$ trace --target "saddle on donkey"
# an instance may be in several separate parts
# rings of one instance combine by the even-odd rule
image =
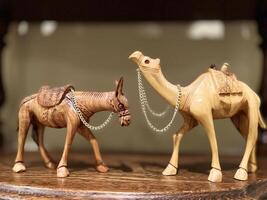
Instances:
[[[213,82],[214,85],[216,90],[220,96],[241,95],[242,95],[242,89],[239,82],[236,77],[233,73],[229,71],[229,66],[226,62],[221,68],[221,70],[218,70],[214,68],[210,68],[209,71],[211,75]]]
[[[74,91],[74,87],[71,85],[69,84],[64,86],[58,87],[56,87],[44,86],[39,89],[37,96],[37,100],[38,104],[42,106],[47,108],[56,106],[56,105],[60,104],[65,97],[67,93],[71,91],[72,88]]]

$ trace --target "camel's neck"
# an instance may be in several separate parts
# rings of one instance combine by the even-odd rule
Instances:
[[[110,101],[115,94],[114,92],[75,92],[75,94],[77,101],[78,105],[83,113],[87,115],[93,114],[97,112],[104,111],[113,111],[113,108],[111,104],[110,105]]]
[[[167,80],[162,73],[161,70],[160,70],[156,72],[150,72],[147,70],[141,70],[144,76],[153,88],[163,97],[172,105],[175,106],[176,104],[176,100],[178,91],[177,86],[173,84],[168,81]]]

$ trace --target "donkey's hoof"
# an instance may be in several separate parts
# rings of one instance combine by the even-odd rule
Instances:
[[[65,167],[61,167],[57,169],[57,177],[62,178],[69,176],[70,173],[69,172],[67,168]]]
[[[176,175],[178,170],[176,167],[170,164],[168,164],[168,165],[162,173],[162,175],[167,176],[169,176]]]
[[[54,162],[50,161],[46,163],[45,166],[50,169],[56,169],[57,166]]]
[[[96,166],[96,170],[101,173],[106,173],[109,169],[105,164],[101,164]]]
[[[254,163],[249,163],[248,166],[248,171],[249,173],[253,173],[257,171],[257,165]]]
[[[208,180],[212,182],[222,182],[222,174],[221,170],[213,168],[212,168],[209,175]]]
[[[26,171],[26,168],[24,164],[19,162],[20,163],[15,163],[12,169],[14,173],[15,172],[17,173],[24,172]]]
[[[236,172],[234,176],[234,178],[238,180],[242,180],[243,181],[248,179],[248,174],[246,170],[242,168],[239,168]]]

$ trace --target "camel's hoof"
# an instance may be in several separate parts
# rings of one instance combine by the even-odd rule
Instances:
[[[248,174],[246,170],[242,168],[239,168],[236,172],[234,176],[234,178],[238,180],[242,180],[243,181],[248,179]]]
[[[54,162],[50,161],[44,165],[46,166],[46,167],[50,169],[56,169],[57,166]]]
[[[12,169],[14,173],[15,172],[17,173],[24,172],[26,171],[26,168],[24,164],[20,162],[19,163],[15,163]]]
[[[177,173],[178,168],[177,170],[177,168],[170,164],[168,164],[168,165],[162,173],[162,175],[166,176],[170,176],[178,174]]]
[[[70,173],[69,172],[67,168],[68,167],[61,167],[57,169],[57,177],[62,178],[69,176]]]
[[[213,168],[212,168],[209,175],[208,180],[212,182],[222,182],[222,174],[221,170]]]
[[[253,163],[249,163],[248,166],[248,171],[249,173],[253,173],[257,171],[257,165]]]
[[[96,168],[97,171],[102,173],[106,173],[109,169],[105,164],[99,164],[101,165],[97,165]]]

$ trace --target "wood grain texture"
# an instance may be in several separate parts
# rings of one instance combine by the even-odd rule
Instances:
[[[47,168],[55,169],[56,165],[46,149],[43,141],[44,131],[45,127],[58,128],[62,128],[66,127],[67,131],[63,153],[57,168],[57,177],[65,177],[69,175],[68,165],[67,161],[69,152],[75,135],[77,132],[85,138],[92,146],[98,171],[103,173],[108,171],[108,169],[102,160],[97,140],[91,131],[103,128],[109,121],[110,117],[99,126],[92,126],[88,123],[91,116],[100,111],[110,111],[118,114],[119,120],[121,126],[128,126],[130,123],[130,113],[128,109],[128,102],[126,97],[122,91],[123,85],[123,79],[122,76],[116,84],[116,90],[109,92],[74,92],[74,88],[70,85],[52,88],[49,86],[43,86],[37,94],[30,95],[22,100],[18,114],[18,143],[17,154],[13,168],[13,171],[18,173],[26,170],[24,163],[24,147],[29,128],[32,124],[33,129],[32,136],[38,147],[42,158]]]
[[[109,172],[104,174],[98,173],[94,168],[93,156],[80,153],[74,153],[70,155],[70,164],[69,168],[72,173],[68,178],[56,178],[56,170],[51,170],[44,167],[38,154],[28,152],[25,156],[27,171],[23,173],[13,173],[11,169],[13,160],[15,156],[12,154],[6,154],[1,156],[0,167],[0,197],[6,199],[6,198],[23,199],[56,199],[143,199],[180,199],[184,198],[197,199],[255,199],[267,197],[267,159],[259,158],[259,170],[254,174],[249,174],[248,181],[238,181],[233,179],[235,169],[237,169],[240,157],[222,157],[222,168],[224,176],[222,183],[212,183],[206,180],[206,177],[209,172],[209,156],[181,156],[180,168],[177,176],[164,176],[160,173],[168,161],[168,156],[163,155],[113,154],[105,154],[104,157],[108,166],[111,168]],[[57,161],[61,156],[57,155]]]
[[[162,175],[176,175],[179,164],[179,152],[181,140],[185,134],[198,125],[202,125],[208,138],[212,154],[211,169],[207,180],[213,182],[222,182],[222,175],[220,163],[215,129],[213,119],[219,119],[230,118],[239,132],[246,140],[246,146],[243,157],[240,163],[239,168],[236,172],[234,177],[238,180],[247,180],[248,176],[248,172],[254,172],[257,170],[256,151],[255,152],[258,133],[258,127],[266,130],[266,125],[262,117],[260,110],[261,101],[257,95],[248,85],[241,81],[231,72],[229,63],[224,63],[220,69],[217,69],[212,66],[206,72],[202,74],[187,86],[178,86],[168,81],[163,74],[159,58],[152,58],[143,54],[141,51],[135,51],[129,57],[138,67],[149,84],[171,105],[176,109],[178,107],[184,121],[176,133],[173,134],[173,151],[169,162]],[[142,95],[142,91],[141,75],[138,74],[138,83],[139,93],[142,110],[145,116],[147,124],[154,130],[157,131],[149,120],[146,114],[146,109]]]

